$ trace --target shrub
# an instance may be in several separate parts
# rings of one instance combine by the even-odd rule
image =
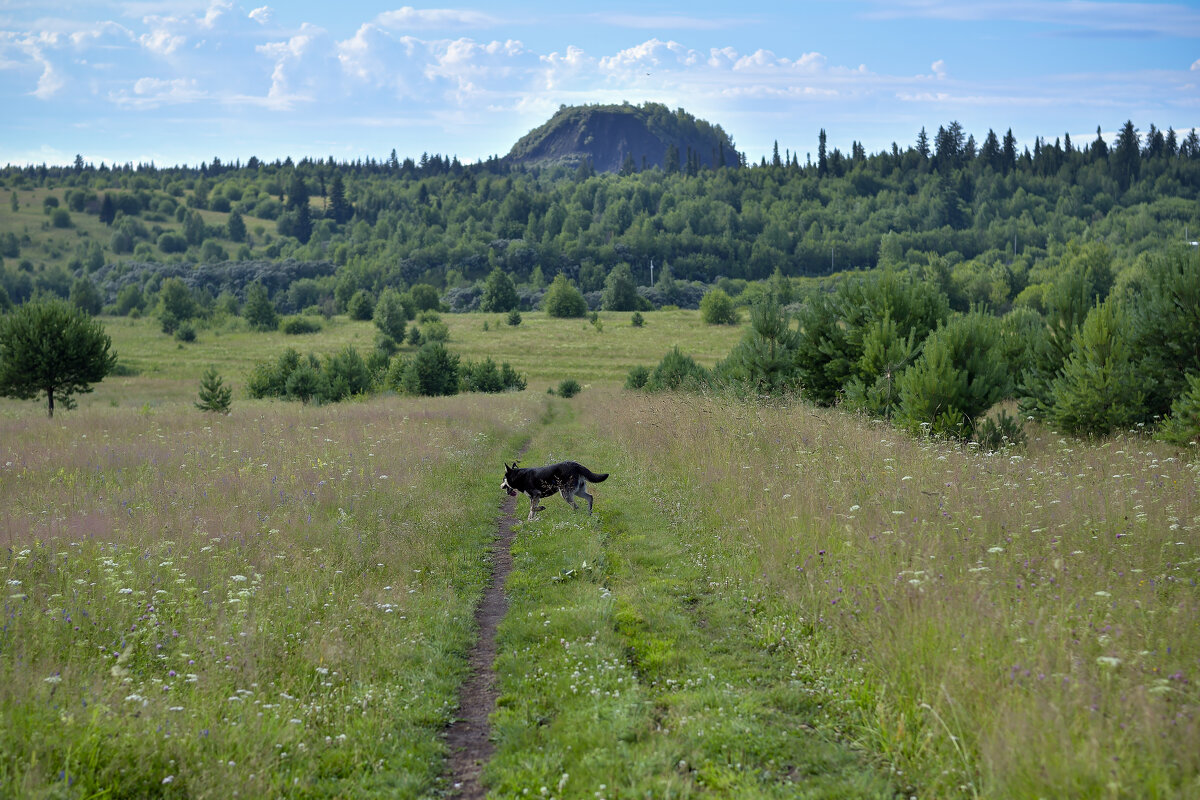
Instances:
[[[56,208],[51,215],[52,226],[56,228],[67,228],[71,227],[71,219],[70,214],[65,208]]]
[[[638,390],[644,388],[650,376],[650,369],[643,365],[632,367],[627,377],[625,384],[625,388],[634,390]]]
[[[359,289],[354,294],[347,303],[347,312],[352,319],[362,321],[371,320],[374,313],[374,301],[370,293],[363,289]]]
[[[279,319],[278,314],[273,303],[269,298],[266,287],[256,281],[246,287],[246,298],[243,307],[243,315],[252,330],[263,331],[271,331],[278,329]]]
[[[350,396],[366,394],[370,391],[372,384],[372,374],[366,362],[358,351],[351,346],[347,346],[327,359],[322,370],[327,386],[324,398],[331,402],[336,402]]]
[[[428,342],[422,346],[406,365],[400,377],[398,388],[409,394],[429,396],[451,395],[457,393],[459,382],[458,372],[459,366],[459,358],[457,354],[450,353],[441,342]]]
[[[479,309],[485,312],[505,312],[517,310],[519,304],[519,298],[511,278],[497,266],[488,276],[485,282]]]
[[[1002,409],[996,417],[987,417],[978,422],[975,426],[973,438],[982,448],[988,451],[998,451],[1010,446],[1022,445],[1026,439],[1023,423],[1018,418],[1008,415],[1006,411]]]
[[[998,319],[981,311],[953,317],[930,335],[926,341],[920,358],[898,378],[900,399],[896,424],[915,433],[925,432],[967,439],[973,428],[973,421],[1010,392],[1011,381],[1001,353]]]
[[[299,335],[317,333],[323,328],[320,322],[309,316],[291,316],[284,319],[281,325],[281,329],[284,334],[291,335]]]
[[[790,318],[772,295],[767,295],[751,309],[751,327],[719,368],[721,375],[742,384],[749,390],[759,394],[775,394],[792,391],[799,387],[799,373],[796,363],[796,356],[800,338],[798,331],[792,328]]]
[[[1172,404],[1170,415],[1164,422],[1157,433],[1156,438],[1174,444],[1186,446],[1200,444],[1200,372],[1185,376],[1187,388]]]
[[[184,236],[175,232],[170,231],[162,233],[158,238],[157,245],[160,251],[167,254],[176,253],[182,253],[186,251],[188,247],[187,241]]]
[[[515,371],[507,361],[498,368],[494,361],[489,357],[480,362],[465,362],[460,367],[460,391],[473,392],[496,393],[506,391],[520,391],[525,389],[527,385],[525,378]]]
[[[582,294],[567,279],[564,274],[558,273],[552,282],[543,299],[543,308],[550,317],[564,318],[583,317],[587,312],[587,303]]]
[[[697,389],[707,384],[709,380],[709,372],[695,361],[691,356],[683,354],[677,346],[667,353],[651,373],[645,384],[646,391],[660,391],[682,389]]]
[[[403,340],[406,326],[407,315],[399,294],[396,290],[389,287],[385,289],[375,307],[372,318],[377,328],[385,335],[394,340]]]
[[[582,388],[578,381],[574,379],[569,378],[561,381],[558,386],[557,393],[560,397],[566,398],[570,398],[578,394]]]
[[[197,337],[196,331],[194,325],[189,321],[183,321],[176,328],[174,334],[175,339],[184,342],[194,342]]]
[[[439,320],[436,320],[425,323],[422,327],[422,336],[425,341],[442,342],[448,341],[450,337],[450,332],[447,324]]]
[[[711,325],[727,324],[731,325],[739,323],[739,314],[730,296],[724,291],[718,288],[706,293],[702,299],[700,305],[701,316],[704,322]]]
[[[519,326],[522,322],[522,317],[518,309],[514,308],[508,314],[506,320],[507,324],[514,327]]]
[[[327,390],[327,386],[320,372],[310,363],[306,361],[297,365],[287,378],[285,385],[285,397],[299,400],[305,404],[314,399],[321,399]]]
[[[640,312],[635,311],[631,318],[631,325],[634,327],[643,327],[645,322],[644,318]]]

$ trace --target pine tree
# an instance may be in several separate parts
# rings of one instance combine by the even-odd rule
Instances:
[[[200,411],[229,414],[231,409],[231,387],[224,385],[222,377],[218,374],[214,367],[209,367],[202,376],[199,393],[199,400],[194,404]]]

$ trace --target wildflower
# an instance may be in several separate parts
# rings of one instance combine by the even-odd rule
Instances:
[[[231,576],[231,580],[238,582],[243,582],[247,581],[247,577],[243,575],[238,574]]]
[[[850,507],[849,511],[851,512],[855,512],[859,510],[860,510],[861,506],[856,504]]]
[[[1004,551],[1004,548],[999,546],[993,546],[988,549],[987,553],[999,553]]]
[[[1121,658],[1109,656],[1101,656],[1096,659],[1096,661],[1099,665],[1110,668],[1114,668],[1121,664]]]
[[[1110,597],[1112,593],[1105,591],[1096,591],[1094,594],[1099,597]]]
[[[44,682],[52,684],[59,684],[62,680],[61,675],[56,674],[47,677],[43,679]]]
[[[118,594],[126,595],[127,594],[132,594],[133,589],[125,587],[127,588],[122,588],[118,590]]]
[[[174,779],[174,775],[168,775],[162,779],[162,784],[168,784],[172,783]]]

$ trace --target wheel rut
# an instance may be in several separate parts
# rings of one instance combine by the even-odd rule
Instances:
[[[487,793],[479,779],[483,767],[491,757],[494,748],[490,736],[489,716],[495,707],[498,695],[494,665],[497,653],[497,628],[507,610],[508,602],[504,592],[505,581],[512,568],[511,544],[514,538],[516,497],[507,497],[500,507],[501,513],[498,523],[498,537],[491,550],[492,560],[491,580],[476,610],[478,638],[469,656],[470,676],[461,689],[458,716],[447,730],[448,757],[447,762],[448,796],[465,800],[481,800]]]

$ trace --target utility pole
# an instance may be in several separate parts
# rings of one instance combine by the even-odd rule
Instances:
[[[650,283],[649,285],[653,286],[654,282],[653,275],[653,271],[654,267],[653,263],[653,259],[650,259]]]

